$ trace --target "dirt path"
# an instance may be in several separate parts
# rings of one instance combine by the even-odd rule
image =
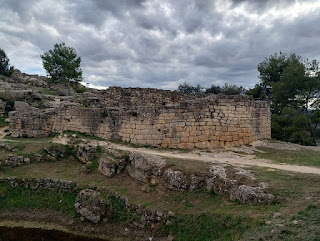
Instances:
[[[154,150],[146,148],[137,148],[129,147],[125,145],[116,144],[105,141],[92,141],[92,144],[123,150],[130,151],[138,152],[148,154],[156,155],[168,158],[173,158],[194,160],[208,162],[217,164],[224,163],[241,166],[243,167],[248,166],[254,166],[263,167],[282,170],[302,173],[315,174],[320,175],[320,168],[308,166],[293,165],[285,164],[273,164],[270,160],[262,159],[256,159],[254,155],[242,155],[234,153],[230,151],[223,151],[215,153],[210,153],[198,151],[193,151],[189,153],[181,153],[177,151],[163,150]]]
[[[208,153],[204,151],[192,151],[188,153],[182,153],[178,151],[162,150],[156,150],[145,148],[136,148],[130,147],[126,145],[117,144],[106,141],[89,140],[93,145],[98,145],[121,150],[138,152],[148,154],[156,155],[168,158],[187,159],[213,163],[214,164],[219,164],[224,163],[241,166],[243,167],[248,166],[253,166],[264,167],[272,169],[276,169],[301,173],[315,174],[320,175],[320,168],[316,167],[284,164],[277,164],[273,163],[269,160],[263,159],[256,159],[255,155],[251,154],[245,155],[241,154],[241,155],[228,150],[216,151],[212,153]],[[53,142],[63,144],[65,145],[68,144],[69,138],[60,135],[52,140]],[[301,146],[294,144],[290,144],[286,143],[283,149],[288,149],[294,146],[294,150],[299,150]],[[4,140],[3,139],[5,135],[4,128],[0,128],[0,140]],[[319,150],[319,147],[314,147],[313,150]],[[241,150],[241,147],[236,149]],[[5,141],[11,141],[6,139],[5,139]]]

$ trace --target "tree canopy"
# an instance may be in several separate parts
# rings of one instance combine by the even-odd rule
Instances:
[[[260,83],[246,93],[253,94],[256,99],[266,99],[270,101],[272,114],[272,137],[282,140],[294,142],[306,145],[315,145],[320,138],[320,110],[319,106],[320,96],[320,85],[319,64],[317,60],[308,61],[310,60],[303,61],[301,57],[295,54],[288,55],[281,53],[272,55],[257,66],[260,73]]]
[[[10,61],[5,52],[3,49],[0,49],[0,75],[9,76],[13,73],[14,67],[9,64]]]
[[[52,81],[66,83],[67,85],[70,81],[77,82],[82,81],[82,70],[80,69],[81,57],[78,57],[76,52],[74,48],[65,45],[65,43],[54,44],[54,49],[44,53],[41,57],[42,59],[44,68]]]
[[[233,84],[229,84],[225,83],[225,85],[221,87],[218,85],[212,85],[208,88],[204,88],[203,86],[199,85],[193,86],[185,82],[184,83],[179,85],[178,90],[181,93],[198,97],[199,98],[205,97],[212,94],[233,95],[237,95],[244,94],[246,89],[241,86],[237,86]]]
[[[177,90],[181,93],[184,94],[190,95],[201,98],[202,97],[206,96],[205,95],[203,89],[204,91],[204,87],[203,87],[199,84],[195,86],[193,86],[185,82],[184,83],[179,85]]]

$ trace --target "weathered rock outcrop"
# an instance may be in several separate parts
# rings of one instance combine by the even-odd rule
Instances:
[[[4,165],[5,165],[9,166],[14,167],[27,164],[30,164],[31,162],[30,158],[22,157],[24,156],[19,156],[11,154],[10,153],[4,163]]]
[[[97,157],[97,147],[89,144],[80,144],[82,145],[78,145],[77,150],[76,156],[80,162],[84,163],[85,164],[89,163],[94,159]]]
[[[153,155],[149,155],[135,152],[131,152],[129,156],[129,159],[130,163],[127,168],[129,175],[133,178],[141,182],[149,183],[154,184],[158,183],[160,177],[161,177],[163,170],[166,165],[166,161],[161,158],[157,156]]]
[[[233,200],[238,200],[244,203],[270,203],[274,198],[275,197],[271,194],[267,194],[263,192],[265,191],[260,187],[255,187],[243,185],[239,185],[241,186],[235,188],[230,191],[230,199]]]
[[[34,189],[58,189],[62,191],[71,192],[75,191],[76,187],[76,184],[71,181],[59,179],[43,178],[45,179],[33,178],[29,179],[23,178],[24,179],[19,179],[15,177],[10,177],[6,178],[0,178],[0,182],[4,182],[8,183],[11,187],[24,187]]]
[[[47,158],[53,160],[61,159],[67,156],[67,152],[65,146],[59,145],[54,145],[47,148],[44,148],[44,150],[47,154]]]
[[[190,179],[190,184],[189,188],[191,191],[200,190],[198,189],[203,189],[205,184],[205,179],[204,177],[193,174],[191,174]]]
[[[167,169],[164,173],[164,180],[168,188],[172,190],[180,190],[178,191],[186,190],[188,189],[190,185],[190,181],[185,174],[181,171],[177,170]]]
[[[5,112],[6,104],[7,104],[5,100],[4,102],[1,98],[0,101],[0,116],[3,116]]]
[[[111,177],[124,171],[127,165],[128,161],[125,157],[120,158],[116,158],[111,156],[107,156],[105,155],[99,159],[99,171],[104,175]]]
[[[25,84],[34,86],[43,87],[48,87],[48,82],[46,81],[46,77],[42,76],[34,75],[29,75],[21,72],[21,71],[17,69],[16,68],[11,76],[11,78],[8,78],[9,82],[12,78],[12,82]]]
[[[95,223],[95,224],[99,223],[102,219],[107,217],[108,211],[110,214],[110,208],[108,203],[104,200],[100,198],[100,193],[93,190],[87,189],[85,189],[80,191],[77,197],[74,205],[75,207],[77,212],[83,217],[91,222]]]

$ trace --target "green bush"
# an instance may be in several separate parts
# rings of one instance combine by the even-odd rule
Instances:
[[[10,61],[5,52],[3,49],[0,49],[0,75],[9,76],[11,76],[14,70],[14,67],[12,66],[10,66],[9,61]]]

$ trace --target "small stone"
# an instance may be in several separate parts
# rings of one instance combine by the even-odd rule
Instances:
[[[167,220],[165,224],[167,225],[171,225],[173,222],[171,220]]]
[[[302,220],[294,220],[291,222],[295,225],[296,225],[302,222]]]
[[[142,186],[140,190],[144,192],[148,193],[153,190],[147,185],[143,185],[145,186]]]
[[[74,223],[74,221],[72,220],[67,224],[70,226],[72,226]]]
[[[173,241],[174,240],[174,236],[170,234],[169,234],[167,238],[166,237],[166,241]]]
[[[262,189],[267,189],[269,186],[269,184],[264,182],[259,182],[259,187]]]
[[[277,212],[273,214],[273,218],[277,218],[281,216],[281,214]]]

